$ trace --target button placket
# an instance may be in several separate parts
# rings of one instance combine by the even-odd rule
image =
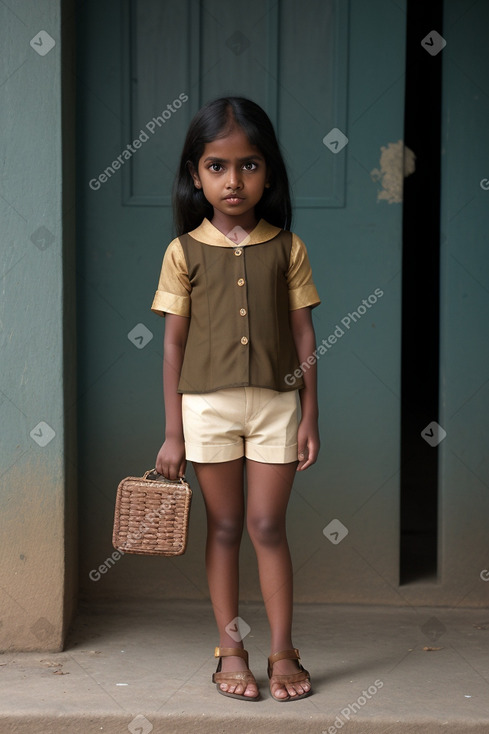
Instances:
[[[234,248],[235,274],[235,281],[238,292],[236,317],[238,320],[238,327],[237,331],[240,341],[240,346],[246,359],[246,379],[249,380],[249,362],[247,350],[249,350],[249,323],[247,295],[247,286],[245,262],[245,248],[239,246]]]

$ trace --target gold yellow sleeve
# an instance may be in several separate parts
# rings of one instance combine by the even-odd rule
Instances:
[[[190,317],[190,295],[191,287],[188,275],[186,261],[180,241],[177,237],[168,245],[164,256],[157,289],[151,308],[154,313],[163,316],[167,313]]]
[[[308,306],[314,307],[320,304],[320,299],[312,278],[312,272],[306,248],[302,240],[296,235],[292,233],[292,244],[290,258],[289,268],[287,272],[287,278],[289,290],[289,309],[294,310]]]

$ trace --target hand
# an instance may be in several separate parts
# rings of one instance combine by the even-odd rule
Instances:
[[[165,440],[158,453],[155,464],[156,470],[165,477],[173,480],[177,479],[185,474],[186,463],[185,456],[185,446],[183,437],[181,438],[170,438]]]
[[[303,471],[316,462],[320,445],[319,434],[317,420],[307,418],[303,417],[299,423],[298,432],[298,462],[297,471]]]

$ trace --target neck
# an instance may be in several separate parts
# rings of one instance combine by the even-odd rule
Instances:
[[[210,222],[220,231],[224,234],[226,234],[236,227],[240,227],[248,233],[250,233],[256,226],[258,222],[254,213],[254,211],[251,211],[239,216],[228,216],[218,211],[214,210],[214,214]]]

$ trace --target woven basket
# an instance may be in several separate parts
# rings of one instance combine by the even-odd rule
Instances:
[[[148,555],[178,556],[184,553],[187,545],[189,517],[192,494],[192,490],[184,478],[177,480],[168,480],[153,469],[148,471],[141,477],[127,477],[118,484],[116,499],[112,542],[114,547],[121,552]]]

